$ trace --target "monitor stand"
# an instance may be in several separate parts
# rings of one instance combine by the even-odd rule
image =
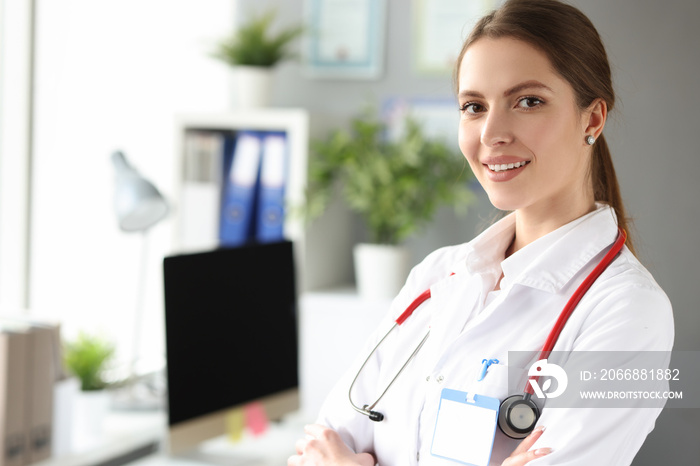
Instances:
[[[270,422],[266,432],[257,436],[246,433],[240,441],[232,442],[227,437],[222,436],[203,442],[193,450],[170,456],[169,464],[185,466],[189,465],[240,466],[278,466],[287,464],[287,459],[295,453],[295,444],[298,439],[303,437],[303,426],[308,423],[303,420],[301,416],[290,415],[278,422]]]

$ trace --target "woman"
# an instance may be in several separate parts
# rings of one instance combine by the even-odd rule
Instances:
[[[459,146],[495,208],[513,212],[467,244],[436,250],[411,272],[406,284],[393,303],[387,321],[370,341],[366,351],[326,400],[318,425],[306,427],[307,438],[300,440],[289,465],[324,464],[398,465],[466,463],[471,451],[459,452],[460,436],[448,448],[435,443],[444,436],[441,400],[444,388],[500,400],[514,394],[508,384],[508,369],[526,371],[525,360],[535,361],[555,321],[573,293],[598,264],[627,224],[612,163],[602,130],[615,101],[606,53],[595,28],[579,10],[555,0],[512,0],[478,22],[464,45],[455,70],[460,113]],[[670,351],[673,343],[673,318],[668,298],[634,256],[630,240],[581,299],[557,340],[553,350],[567,352]],[[497,428],[494,438],[474,447],[490,454],[490,465],[516,466],[530,463],[541,465],[629,465],[654,424],[662,407],[640,409],[643,404],[605,410],[568,407],[552,409],[542,402],[538,427],[523,440],[512,439]],[[366,357],[408,305],[427,288],[432,296],[402,325],[390,333],[359,371]],[[372,422],[349,405],[347,392],[352,383],[351,399],[355,405],[373,404],[388,385],[386,395],[372,408],[384,416],[382,422]],[[419,350],[391,385],[391,381],[417,346]],[[523,351],[528,357],[517,362],[508,351]],[[484,429],[476,425],[474,436],[492,428],[488,423]],[[470,428],[476,417],[465,416],[462,420]]]

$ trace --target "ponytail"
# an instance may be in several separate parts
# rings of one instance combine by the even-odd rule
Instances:
[[[593,187],[595,200],[609,205],[614,211],[617,217],[618,226],[623,229],[628,233],[628,238],[626,244],[628,248],[634,255],[635,251],[629,229],[631,222],[627,215],[623,204],[611,154],[603,134],[600,134],[593,147],[591,163],[591,170]]]

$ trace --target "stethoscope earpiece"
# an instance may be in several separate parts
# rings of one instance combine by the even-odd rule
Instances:
[[[369,405],[364,405],[359,411],[363,414],[368,416],[369,419],[375,422],[380,422],[384,420],[384,416],[381,412],[371,410]]]
[[[521,439],[526,437],[534,428],[540,415],[539,409],[535,403],[530,399],[529,393],[510,396],[503,401],[500,406],[498,418],[498,425],[501,431],[507,436],[514,439]]]

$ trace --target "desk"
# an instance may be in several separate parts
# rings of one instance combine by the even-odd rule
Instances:
[[[163,412],[113,412],[105,419],[104,430],[104,435],[90,447],[62,456],[48,459],[34,464],[34,466],[116,466],[158,451],[163,440],[167,423],[167,415]]]
[[[143,466],[193,466],[197,465],[256,466],[280,466],[286,464],[287,458],[294,453],[294,444],[303,434],[303,426],[314,420],[308,420],[299,412],[287,416],[283,422],[270,424],[268,431],[259,437],[248,435],[239,443],[233,443],[222,437],[205,442],[195,451],[186,455],[168,456],[165,450],[166,426],[167,422],[165,412],[112,412],[105,421],[105,432],[100,441],[82,451],[36,463],[32,466],[115,466],[128,463]]]
[[[88,450],[41,462],[34,466],[115,466],[137,459],[134,465],[145,466],[190,466],[206,464],[233,466],[280,466],[285,464],[288,457],[293,454],[295,441],[303,436],[303,426],[314,421],[325,397],[338,379],[357,356],[369,336],[389,309],[390,301],[366,301],[358,297],[353,289],[344,289],[303,294],[300,298],[299,330],[301,411],[289,416],[281,423],[272,424],[265,435],[257,438],[249,437],[239,444],[232,444],[222,437],[205,443],[194,455],[170,457],[165,454],[164,444],[167,428],[167,415],[161,412],[112,412],[106,421],[104,438]]]
[[[197,450],[188,454],[169,456],[163,452],[143,458],[131,464],[135,466],[193,466],[210,465],[233,466],[279,466],[286,465],[288,457],[293,455],[295,442],[303,435],[303,426],[309,422],[301,413],[295,413],[285,418],[282,422],[270,424],[266,433],[258,437],[247,435],[241,442],[235,443],[230,442],[227,438],[221,437],[202,443]]]

